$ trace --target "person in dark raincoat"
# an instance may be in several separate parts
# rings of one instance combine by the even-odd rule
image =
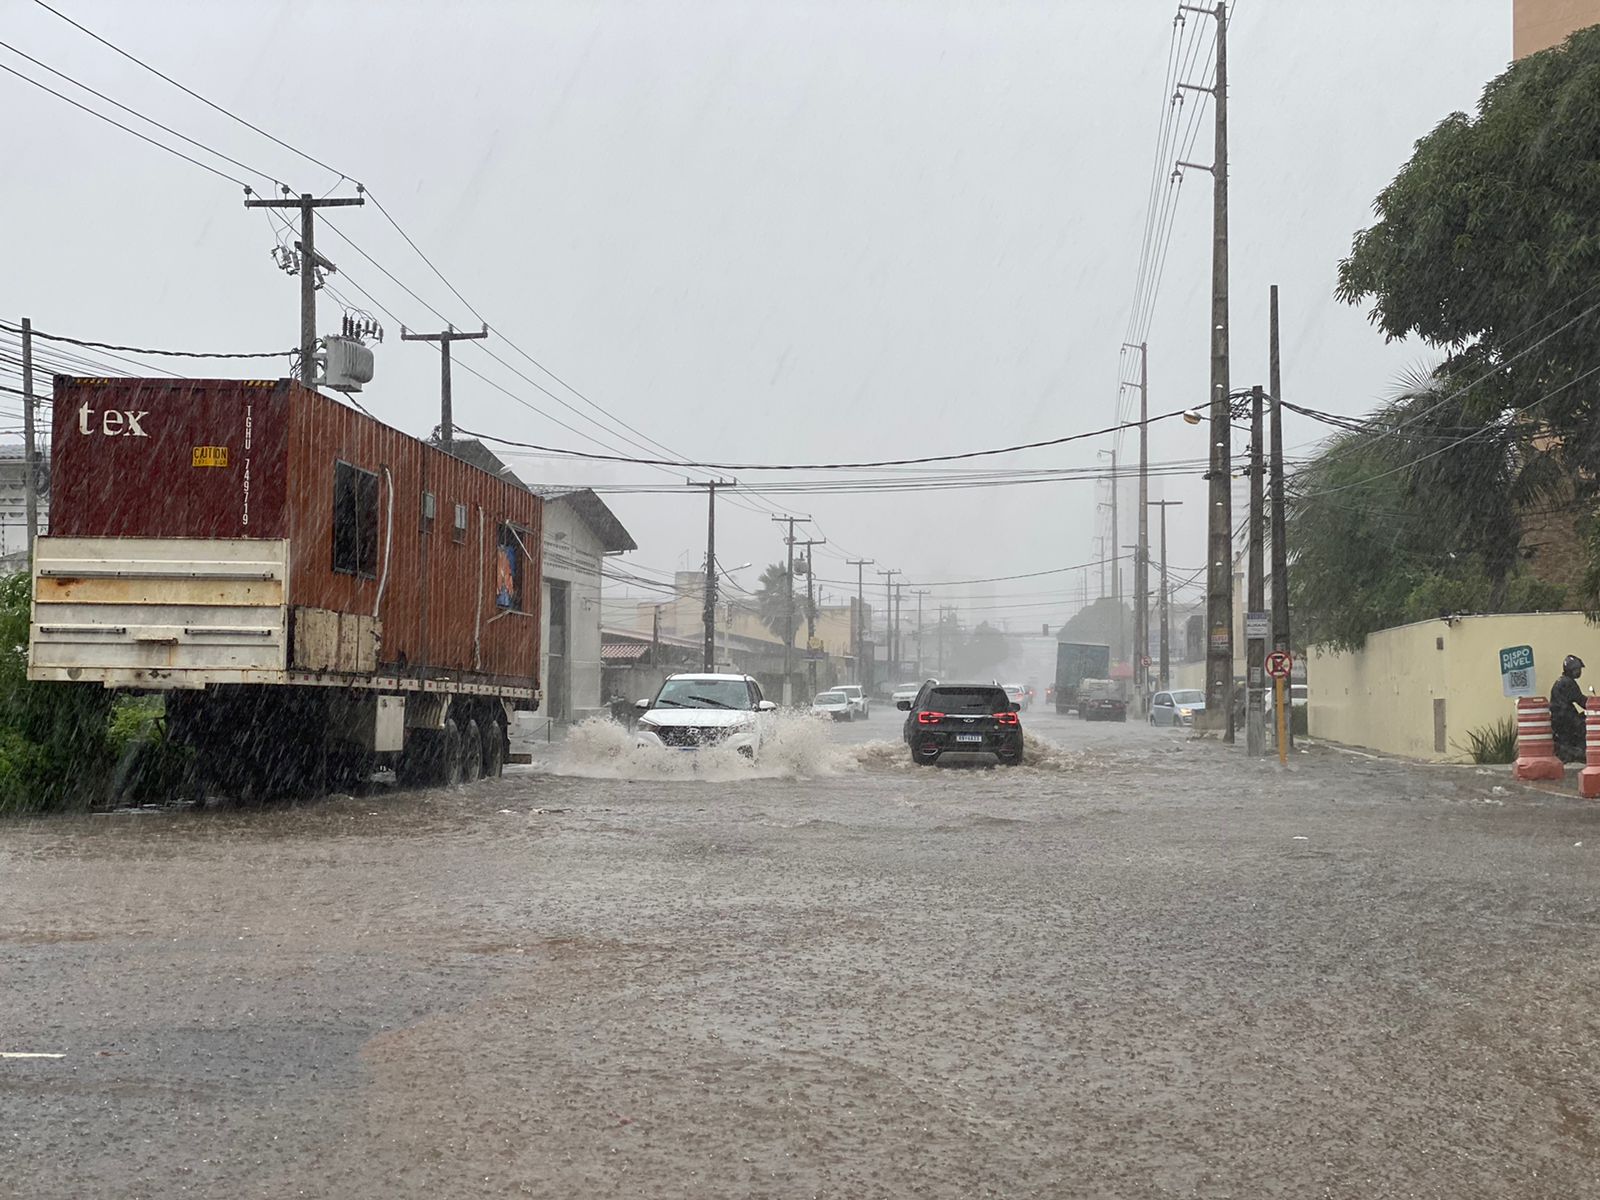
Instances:
[[[1557,755],[1564,762],[1582,762],[1585,758],[1585,698],[1578,681],[1584,667],[1583,661],[1575,655],[1568,655],[1563,663],[1563,673],[1553,686],[1550,695],[1551,722]]]

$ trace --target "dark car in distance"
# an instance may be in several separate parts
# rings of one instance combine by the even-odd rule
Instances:
[[[1018,705],[999,684],[930,683],[924,685],[913,700],[899,702],[897,707],[908,713],[903,733],[915,763],[932,766],[945,754],[992,754],[1003,766],[1016,766],[1023,761],[1024,741]]]

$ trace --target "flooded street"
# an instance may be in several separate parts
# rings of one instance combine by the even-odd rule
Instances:
[[[1413,768],[1312,749],[1286,774],[1176,732],[1025,713],[1032,761],[1019,769],[916,769],[897,740],[900,715],[880,708],[869,722],[786,730],[761,765],[639,762],[612,733],[582,730],[530,769],[455,791],[371,794],[293,808],[75,816],[0,825],[0,1051],[61,1056],[0,1059],[0,1194],[19,1197],[770,1196],[1571,1197],[1594,1194],[1600,1170],[1600,902],[1595,891],[1600,809],[1529,792],[1473,768]]]

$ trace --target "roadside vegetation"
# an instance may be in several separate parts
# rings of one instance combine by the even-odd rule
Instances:
[[[1358,234],[1339,270],[1338,297],[1369,306],[1370,319],[1391,339],[1416,337],[1443,356],[1434,370],[1401,381],[1390,404],[1350,422],[1297,472],[1291,487],[1292,600],[1307,640],[1352,650],[1376,629],[1452,613],[1528,611],[1572,607],[1600,613],[1600,527],[1593,518],[1600,491],[1600,138],[1600,26],[1574,34],[1563,46],[1521,59],[1486,87],[1475,114],[1452,113],[1418,143],[1411,158],[1375,201],[1376,223]]]
[[[26,676],[30,606],[30,574],[23,572],[0,578],[0,814],[28,813],[106,803],[155,799],[169,793],[182,773],[181,757],[162,743],[160,701],[144,698],[115,699],[113,693],[96,685],[30,684]]]

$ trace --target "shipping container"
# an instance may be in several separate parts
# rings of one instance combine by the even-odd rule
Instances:
[[[51,529],[36,547],[29,678],[169,692],[169,719],[204,755],[249,749],[248,759],[288,758],[293,771],[320,770],[327,755],[369,766],[390,759],[417,777],[470,773],[483,761],[498,769],[510,709],[538,707],[542,507],[532,492],[293,381],[58,378],[54,388]],[[262,741],[286,721],[301,727],[295,750]],[[331,729],[332,748],[309,746],[308,720]]]

